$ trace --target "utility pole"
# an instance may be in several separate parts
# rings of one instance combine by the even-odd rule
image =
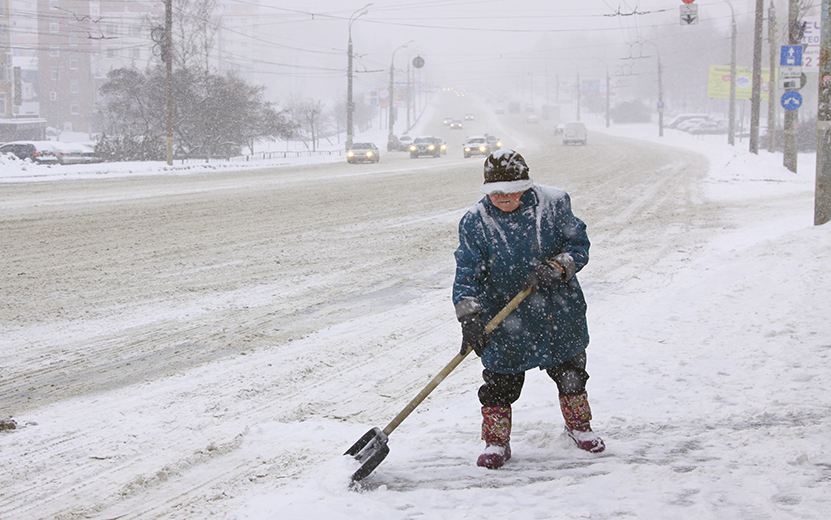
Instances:
[[[749,151],[758,155],[759,147],[760,116],[761,108],[762,56],[762,39],[764,12],[764,0],[756,0],[753,57],[752,85],[751,92],[751,122],[749,146]]]
[[[388,140],[391,140],[394,134],[394,123],[395,119],[394,102],[395,98],[394,93],[394,58],[397,51],[408,46],[411,43],[415,40],[410,40],[410,41],[398,47],[393,51],[391,60],[390,71],[389,100],[389,113],[388,136]]]
[[[798,110],[786,110],[784,118],[784,144],[783,165],[792,172],[797,173],[797,139],[798,117]],[[799,4],[798,0],[789,0],[788,37],[788,43],[791,45],[798,45],[800,29],[798,17]]]
[[[770,61],[769,66],[770,73],[769,77],[768,122],[768,141],[767,148],[769,153],[774,153],[776,144],[776,103],[777,83],[775,75],[776,67],[776,20],[775,1],[771,0],[770,4],[768,20],[769,57]]]
[[[350,17],[348,23],[348,58],[347,81],[347,112],[346,131],[347,133],[345,146],[348,150],[353,145],[353,116],[354,112],[353,91],[353,44],[351,30],[353,22],[358,18],[368,13],[366,8],[374,4],[370,3],[355,11]]]
[[[821,19],[821,40],[819,74],[818,105],[817,156],[816,173],[814,225],[821,225],[831,221],[831,18],[831,0],[822,0]]]
[[[728,144],[732,146],[735,142],[736,100],[736,73],[737,39],[737,29],[734,11],[731,3],[727,2],[731,10],[731,56],[730,75],[729,106],[728,115],[729,119],[728,128]]]
[[[166,157],[168,166],[173,164],[173,74],[172,22],[172,0],[165,0],[165,38],[166,72],[166,96],[167,100],[166,145]]]

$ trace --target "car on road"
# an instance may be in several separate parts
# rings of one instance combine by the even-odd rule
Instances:
[[[413,142],[410,146],[410,158],[417,158],[425,155],[435,157],[440,157],[441,153],[441,147],[436,142],[435,138],[432,136],[420,136],[415,138]]]
[[[563,145],[574,143],[585,145],[587,144],[587,130],[585,126],[582,122],[573,122],[565,124],[563,134]]]
[[[435,142],[440,149],[442,155],[446,155],[447,151],[447,144],[443,138],[436,136],[433,137],[433,138]]]
[[[54,146],[51,141],[16,141],[3,144],[0,148],[0,155],[10,154],[15,156],[22,160],[29,160],[38,164],[58,164],[58,160]]]
[[[539,117],[535,114],[531,113],[533,114],[528,114],[526,118],[526,122],[529,124],[538,124],[539,122]]]
[[[675,129],[687,132],[691,129],[696,127],[709,120],[706,118],[691,118],[686,120],[685,120],[678,124]]]
[[[465,158],[469,158],[473,155],[487,155],[501,148],[502,144],[495,136],[489,135],[481,135],[479,136],[469,136],[465,141],[463,145],[463,153]]]
[[[413,141],[413,137],[407,135],[403,135],[398,137],[399,144],[398,151],[409,151],[411,145]]]
[[[443,123],[445,126],[449,126],[454,119],[453,117],[446,117],[443,119]]]
[[[728,123],[726,120],[714,121],[707,120],[690,127],[687,130],[688,133],[696,135],[711,134],[728,134]]]
[[[463,123],[460,119],[455,119],[451,121],[450,125],[450,129],[462,129],[463,127]]]
[[[473,113],[466,113],[464,116],[464,120],[467,121],[474,120],[475,118],[475,117]]]
[[[557,124],[555,128],[554,133],[556,135],[561,135],[564,133],[565,125],[563,124]]]
[[[355,143],[347,150],[347,162],[350,163],[366,162],[375,163],[379,162],[380,158],[379,150],[375,144],[370,142],[361,142]]]

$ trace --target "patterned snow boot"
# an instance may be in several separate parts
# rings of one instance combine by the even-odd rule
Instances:
[[[511,408],[502,406],[489,407],[484,405],[481,410],[483,418],[482,429],[482,439],[487,443],[484,452],[478,457],[477,466],[492,469],[496,469],[503,466],[505,462],[511,458],[510,438],[511,424]]]
[[[602,452],[605,448],[605,444],[601,438],[591,429],[590,422],[592,418],[591,412],[587,397],[587,392],[579,394],[559,396],[562,411],[565,422],[565,434],[573,440],[579,448],[592,453],[597,453]]]

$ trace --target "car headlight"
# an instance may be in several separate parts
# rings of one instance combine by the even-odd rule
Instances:
[[[354,152],[350,150],[350,151],[347,152],[347,157],[352,157],[354,156]]]
[[[464,150],[466,152],[468,152],[472,149],[469,147],[465,147]]]
[[[481,152],[485,152],[487,151],[487,147],[483,145],[484,146],[480,146],[479,149]]]
[[[373,152],[372,151],[368,151],[367,153],[366,151],[366,155],[367,157],[371,157],[373,156]]]
[[[428,148],[430,150],[434,150],[435,146],[436,145],[429,145]]]
[[[444,150],[446,149],[446,144],[442,144],[444,145],[441,145],[441,149]]]
[[[414,145],[411,145],[410,148],[411,151],[416,151],[417,149],[418,148]]]
[[[499,141],[497,141],[496,145],[499,149],[500,148],[502,147],[502,143]]]

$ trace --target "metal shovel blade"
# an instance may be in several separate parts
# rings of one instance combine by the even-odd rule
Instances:
[[[365,434],[352,446],[346,451],[344,455],[351,456],[361,464],[360,468],[350,477],[353,482],[359,481],[367,476],[382,462],[389,452],[388,442],[388,438],[386,434],[378,428],[374,427]]]

